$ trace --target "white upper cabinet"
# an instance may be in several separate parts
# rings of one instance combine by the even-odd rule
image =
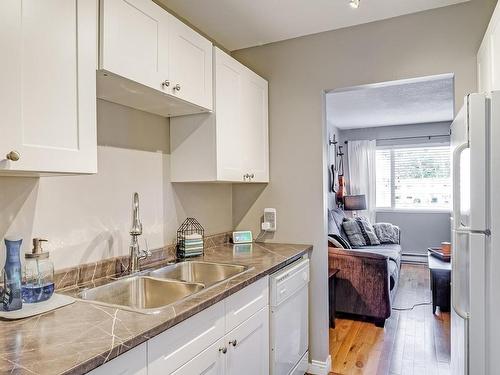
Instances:
[[[171,177],[173,182],[269,182],[268,119],[268,82],[219,49],[214,47],[214,56],[215,114],[210,114],[175,118],[171,120]]]
[[[97,168],[96,115],[96,80],[95,75],[97,56],[97,2],[93,0],[6,0],[0,2],[0,49],[4,57],[0,61],[0,174],[15,174],[38,175],[46,173],[95,173]]]
[[[500,10],[500,6],[497,4],[477,55],[478,92],[484,92],[496,90],[500,90]]]
[[[172,81],[172,90],[175,96],[208,109],[212,109],[213,94],[212,77],[212,43],[180,21],[172,17],[170,27],[170,70]]]
[[[100,54],[97,93],[100,98],[149,112],[169,117],[211,111],[213,107],[212,98],[212,73],[211,42],[181,22],[150,0],[100,0]]]
[[[169,29],[170,15],[150,0],[103,0],[101,4],[101,35],[100,68],[158,90],[163,88],[162,83],[169,78]]]

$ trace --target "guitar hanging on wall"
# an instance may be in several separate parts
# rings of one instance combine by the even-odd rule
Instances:
[[[338,189],[336,193],[336,198],[337,206],[342,207],[343,205],[345,193],[345,184],[344,171],[343,158],[344,154],[342,151],[343,146],[338,146],[339,151],[338,152],[337,156],[339,157],[339,162],[337,170],[338,172]]]

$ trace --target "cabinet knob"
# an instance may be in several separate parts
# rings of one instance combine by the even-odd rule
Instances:
[[[231,344],[234,348],[237,344],[237,340],[235,339],[229,342],[229,344]]]
[[[221,353],[225,354],[227,353],[227,348],[225,347],[221,347],[223,348],[219,348],[219,352],[223,352]]]
[[[6,156],[7,159],[13,161],[18,161],[20,158],[20,153],[18,151],[12,150]]]
[[[255,176],[253,172],[250,176],[249,174],[249,176],[252,180]]]
[[[244,182],[245,181],[250,177],[249,174],[244,174],[243,177]]]
[[[169,80],[165,80],[161,85],[162,85],[162,88],[168,87],[170,86],[170,82]]]
[[[181,89],[181,88],[180,84],[176,84],[173,88],[174,91],[180,91]]]

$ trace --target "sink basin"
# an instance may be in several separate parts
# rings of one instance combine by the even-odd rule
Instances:
[[[226,280],[247,270],[249,268],[241,265],[216,263],[197,261],[186,261],[170,265],[154,271],[149,272],[148,276],[161,279],[171,279],[191,283],[200,283],[208,287],[222,281]]]
[[[192,283],[170,280],[161,280],[145,276],[134,276],[115,281],[108,284],[79,292],[79,298],[86,301],[119,307],[123,309],[148,313],[155,312],[164,307],[172,303],[177,302],[203,289],[205,285],[197,283]]]

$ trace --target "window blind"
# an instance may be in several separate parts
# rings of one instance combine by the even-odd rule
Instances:
[[[384,149],[377,150],[377,164],[376,168],[377,182],[376,192],[377,202],[377,207],[437,209],[449,209],[451,202],[450,156],[449,146],[435,146],[433,147],[415,147]]]

